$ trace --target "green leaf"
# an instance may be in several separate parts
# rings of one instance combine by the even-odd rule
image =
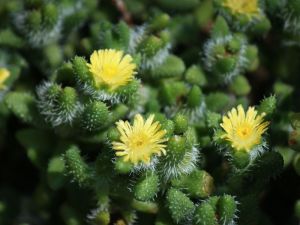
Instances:
[[[63,186],[65,182],[66,178],[65,174],[64,176],[65,165],[64,161],[60,156],[56,156],[52,158],[51,158],[48,164],[47,173],[47,178],[49,186],[54,190],[56,190]]]
[[[16,133],[16,137],[19,142],[26,150],[27,156],[34,165],[40,168],[43,168],[47,166],[47,159],[51,149],[54,147],[54,137],[48,132],[36,129],[22,129],[24,130],[20,130]]]
[[[223,37],[230,34],[229,28],[227,23],[223,17],[219,16],[218,16],[214,25],[212,32],[212,37],[216,38],[219,37]]]
[[[11,92],[7,94],[5,98],[5,102],[7,106],[14,115],[23,122],[38,126],[43,126],[44,122],[41,117],[36,106],[36,101],[35,97],[31,94],[27,92]]]

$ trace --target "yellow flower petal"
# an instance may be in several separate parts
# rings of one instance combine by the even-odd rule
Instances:
[[[119,51],[112,49],[106,49],[104,50],[94,51],[90,57],[90,64],[87,64],[91,73],[92,73],[96,84],[99,88],[102,85],[106,86],[112,91],[116,89],[121,86],[125,85],[133,79],[135,72],[136,66],[133,62],[132,56],[128,55],[124,55],[123,51]]]
[[[128,121],[120,121],[116,123],[117,128],[121,135],[120,138],[120,142],[113,142],[113,148],[116,152],[116,156],[124,156],[124,160],[132,162],[134,165],[142,161],[147,164],[149,164],[151,160],[151,156],[155,154],[159,156],[162,154],[166,155],[166,145],[162,144],[167,141],[167,138],[164,138],[166,131],[160,129],[160,125],[158,121],[154,122],[154,115],[150,115],[145,122],[143,118],[140,114],[137,114],[134,119],[133,125],[131,126]]]
[[[223,0],[223,6],[231,11],[232,14],[237,15],[244,15],[251,18],[251,17],[255,17],[259,16],[260,10],[258,2],[258,0]]]
[[[262,137],[261,139],[262,134],[266,131],[269,124],[269,122],[263,122],[263,118],[266,114],[257,115],[257,111],[253,107],[249,107],[246,113],[240,104],[237,108],[233,108],[227,115],[228,116],[223,116],[221,126],[225,132],[221,137],[221,138],[230,142],[232,147],[237,150],[243,150],[250,151],[256,145],[261,143]]]
[[[4,82],[8,79],[10,75],[10,71],[5,68],[0,68],[0,90],[4,88],[5,88]]]

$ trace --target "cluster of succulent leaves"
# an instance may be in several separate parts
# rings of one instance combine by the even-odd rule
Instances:
[[[0,5],[0,68],[7,68],[12,74],[4,84],[8,87],[0,92],[0,184],[0,224],[64,224],[68,225],[91,224],[153,224],[160,225],[183,224],[209,225],[226,224],[272,224],[271,219],[259,207],[271,179],[286,171],[300,175],[300,115],[299,92],[300,88],[299,65],[300,1],[269,0],[259,1],[262,16],[252,21],[248,16],[234,15],[222,7],[222,1],[204,0],[119,0],[114,1],[78,0],[1,0]],[[120,138],[115,126],[117,120],[131,120],[136,113],[146,115],[153,114],[167,132],[167,155],[155,158],[157,162],[151,166],[136,166],[115,156],[110,143]],[[266,113],[266,117],[271,123],[266,142],[269,147],[252,159],[248,154],[233,151],[217,140],[222,115],[238,104],[245,106],[256,105],[259,113]],[[132,56],[137,66],[137,75],[129,84],[119,88],[113,93],[98,89],[93,82],[87,63],[92,52],[99,49],[112,49],[121,50]],[[295,194],[292,203],[295,207],[295,216],[289,214],[284,224],[293,224],[300,215],[300,196],[299,189],[290,191]],[[281,192],[289,192],[290,185],[285,183]]]

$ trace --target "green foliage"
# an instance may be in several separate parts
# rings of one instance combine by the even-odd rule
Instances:
[[[227,23],[223,17],[219,16],[216,20],[214,26],[212,30],[212,36],[215,38],[225,36],[229,34],[230,34],[230,30]]]
[[[264,113],[263,112],[269,115],[272,115],[276,109],[276,105],[277,101],[275,96],[270,96],[270,97],[263,99],[259,106],[258,110],[260,113]]]
[[[300,173],[300,155],[298,154],[294,157],[293,164],[294,168],[297,174],[299,175]]]
[[[5,102],[7,106],[14,114],[17,117],[21,120],[26,123],[34,123],[37,118],[35,116],[39,115],[38,114],[35,103],[35,99],[33,95],[28,93],[16,92],[10,92],[6,97]]]
[[[49,185],[52,189],[56,190],[60,188],[65,184],[65,179],[66,181],[64,174],[65,168],[65,164],[64,162],[60,156],[57,156],[50,159],[49,162],[47,170],[47,177]]]
[[[202,92],[200,88],[198,86],[194,85],[191,89],[187,96],[187,105],[191,108],[193,108],[199,106],[203,100],[202,98],[203,98]]]
[[[176,224],[215,225],[243,225],[296,224],[300,217],[299,188],[300,164],[299,63],[300,5],[298,0],[290,0],[234,1],[234,10],[228,3],[232,0],[124,0],[108,1],[86,0],[1,0],[0,5],[0,189],[0,224],[19,224],[106,225],[141,224],[172,225]],[[102,54],[104,49],[116,51],[119,57]],[[244,108],[245,114],[234,110],[239,104]],[[90,57],[96,50],[99,57],[98,61]],[[235,143],[251,146],[238,148]],[[139,113],[144,121],[135,119]]]
[[[230,100],[228,96],[228,95],[225,94],[221,92],[217,92],[213,93],[210,93],[206,98],[206,104],[209,110],[217,112],[221,112],[227,106],[228,106]]]
[[[167,195],[167,203],[169,211],[172,217],[176,223],[182,222],[189,219],[193,214],[195,209],[195,207],[193,203],[185,194],[180,191],[176,189],[171,188],[168,192]]]
[[[90,168],[86,163],[82,157],[81,157],[79,149],[75,146],[71,146],[66,152],[64,156],[64,159],[67,172],[80,186],[88,186],[89,182],[91,182],[92,176]]]
[[[49,153],[49,149],[53,146],[53,142],[54,140],[52,135],[45,131],[41,131],[37,129],[22,129],[24,130],[20,130],[16,133],[16,137],[20,144],[25,148],[27,156],[32,163],[36,166],[41,168],[45,168],[45,167]],[[35,137],[34,139],[31,137]]]
[[[232,161],[235,167],[239,169],[247,168],[246,167],[246,165],[247,167],[250,161],[250,157],[248,153],[244,151],[238,151],[233,154],[233,161]]]
[[[206,115],[206,121],[208,128],[217,128],[219,126],[221,119],[221,115],[217,113],[209,111],[208,111]]]
[[[169,10],[186,10],[191,9],[198,5],[200,1],[198,0],[188,0],[185,2],[175,2],[175,3],[171,0],[158,0],[159,5],[160,5],[165,8]]]
[[[84,130],[91,131],[96,131],[102,128],[106,123],[108,119],[109,113],[107,106],[106,107],[105,103],[95,101],[88,104],[85,108],[81,117],[80,124],[81,122],[81,126]]]
[[[236,95],[241,96],[249,94],[251,90],[251,88],[247,80],[244,76],[238,76],[234,78],[232,83],[230,87],[230,88]]]
[[[73,65],[74,75],[75,75],[77,80],[81,83],[81,82],[86,83],[84,82],[90,83],[91,81],[92,83],[91,78],[88,68],[86,64],[87,64],[86,60],[82,57],[80,57],[76,56],[73,61]]]
[[[217,221],[214,208],[212,205],[207,202],[205,202],[201,204],[196,208],[195,217],[195,224],[200,225],[216,225],[218,224]]]
[[[175,125],[175,133],[180,134],[185,132],[188,128],[188,118],[185,116],[181,114],[177,114],[174,119]]]
[[[223,195],[225,196],[221,196],[217,204],[217,209],[219,214],[221,224],[229,224],[234,220],[237,207],[236,203],[233,197],[229,195]]]
[[[159,189],[159,179],[157,175],[153,173],[146,173],[146,175],[140,179],[137,183],[134,188],[134,194],[136,199],[142,201],[148,201],[154,198],[154,196],[158,193]]]
[[[168,56],[163,63],[151,71],[152,76],[157,77],[163,78],[172,77],[177,77],[182,75],[185,70],[185,65],[183,61],[179,58],[173,55]]]
[[[185,74],[185,78],[189,83],[201,86],[203,86],[207,84],[207,81],[203,71],[199,66],[194,65],[190,67],[189,67],[186,72]]]
[[[209,196],[213,193],[214,189],[214,184],[213,179],[210,174],[209,175],[206,171],[196,170],[191,173],[191,174],[183,176],[176,180],[172,181],[173,186],[183,189],[183,191],[188,193],[190,197],[199,198],[204,198]]]
[[[300,217],[300,200],[297,200],[296,204],[295,202],[295,213],[298,218]]]
[[[17,35],[11,30],[10,29],[0,30],[0,45],[8,46],[14,48],[19,48],[23,47],[24,43],[24,41]]]

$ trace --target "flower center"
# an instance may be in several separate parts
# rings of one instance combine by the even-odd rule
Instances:
[[[103,67],[103,77],[105,80],[109,80],[116,76],[116,75],[118,72],[118,68],[116,66],[110,65],[109,66]]]
[[[135,144],[137,146],[141,146],[143,143],[143,141],[139,140],[137,140]]]
[[[245,139],[250,135],[251,131],[251,129],[249,125],[247,124],[245,124],[243,125],[238,128],[237,129],[237,135],[240,137],[238,138]]]
[[[130,144],[130,148],[137,150],[141,149],[145,146],[147,145],[149,137],[148,139],[148,136],[144,133],[137,133],[132,135],[131,140],[129,144]]]

